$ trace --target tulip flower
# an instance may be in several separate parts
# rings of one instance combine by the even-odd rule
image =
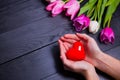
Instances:
[[[98,32],[98,31],[100,27],[99,23],[96,21],[90,21],[89,29],[89,33],[90,32],[94,34],[97,32]]]
[[[50,3],[57,1],[55,0],[45,0]]]
[[[108,43],[113,43],[115,38],[114,36],[114,32],[113,32],[112,28],[107,27],[105,28],[101,31],[100,38],[101,42]]]
[[[64,5],[64,9],[66,9],[67,10],[66,15],[67,16],[71,16],[71,20],[75,17],[78,12],[80,8],[80,5],[78,1],[76,0],[71,0]]]
[[[46,8],[46,10],[51,11],[52,11],[52,15],[53,17],[61,13],[64,9],[63,7],[65,3],[63,1],[59,0],[55,1],[54,2],[49,4]]]
[[[73,26],[75,26],[76,31],[80,32],[81,31],[85,29],[89,26],[90,22],[90,21],[89,17],[88,17],[83,14],[79,16],[73,20]]]

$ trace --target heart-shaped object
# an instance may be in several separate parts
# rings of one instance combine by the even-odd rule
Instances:
[[[81,42],[78,41],[74,43],[72,47],[72,48],[69,49],[66,54],[66,57],[71,60],[75,61],[84,60],[85,58],[85,53],[83,45]]]

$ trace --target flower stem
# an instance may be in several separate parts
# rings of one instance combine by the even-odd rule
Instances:
[[[61,0],[65,2],[65,3],[69,1],[70,0]]]
[[[89,18],[90,17],[91,17],[93,12],[94,12],[95,9],[95,5],[93,8],[89,10],[87,14]]]
[[[110,26],[110,23],[112,16],[109,16],[108,24],[106,25]]]
[[[101,22],[103,14],[105,9],[105,5],[107,2],[107,0],[103,0],[101,7],[101,10],[98,12],[100,12],[99,16],[101,17],[98,17],[98,21],[101,26]],[[103,29],[105,27],[104,25]]]
[[[81,3],[85,0],[79,0],[79,3]]]

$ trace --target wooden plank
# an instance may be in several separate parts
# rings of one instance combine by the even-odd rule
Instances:
[[[11,1],[5,0],[4,2],[3,0],[0,4],[1,5],[0,8],[0,34],[6,32],[20,27],[27,24],[34,22],[43,18],[47,16],[48,16],[47,10],[46,12],[44,5],[45,6],[43,3],[37,0],[23,0],[21,1],[17,0],[15,3],[15,0]]]
[[[36,21],[40,21],[40,19],[44,19],[42,18],[46,17],[46,15],[47,13],[43,10],[40,11],[40,9],[34,9],[36,10],[28,11],[24,12],[16,13],[13,15],[5,15],[2,19],[1,17],[0,23],[0,27],[1,25],[0,30],[0,34],[4,33],[5,32],[12,31],[10,30],[16,29],[25,25],[33,23]],[[42,15],[40,14],[46,14],[44,15],[40,16]]]
[[[60,24],[57,23],[60,21],[61,21],[60,16],[57,17],[53,19],[54,18],[47,18],[40,20],[42,21],[37,21],[33,23],[26,25],[22,27],[5,33],[0,35],[0,51],[2,56],[0,56],[0,63],[2,63],[9,60],[14,58],[16,57],[32,51],[48,44],[52,42],[57,41],[60,36],[66,33],[71,32],[72,32],[72,29],[68,26],[64,26],[63,28],[63,24],[67,21],[63,20],[64,22]],[[48,23],[45,23],[46,22]]]
[[[85,80],[85,79],[82,75],[74,73],[64,70],[61,71],[64,71],[60,73],[60,72],[54,74],[48,77],[41,79],[42,80]]]
[[[0,56],[0,63],[2,63],[9,60],[22,55],[31,52],[33,50],[35,50],[52,42],[57,41],[60,36],[66,33],[73,33],[73,26],[71,26],[70,22],[66,19],[65,19],[60,15],[54,18],[50,17],[48,17],[44,18],[44,19],[33,22],[25,25],[21,27],[11,31],[5,33],[0,35],[0,51],[2,56]],[[87,33],[91,36],[95,39],[100,47],[103,51],[110,49],[119,45],[120,39],[120,34],[119,30],[120,30],[118,19],[119,18],[117,18],[113,20],[114,23],[112,25],[117,27],[113,27],[113,28],[115,32],[115,42],[112,46],[111,44],[107,45],[104,44],[100,42],[98,36],[99,36],[99,32],[95,35],[94,35]],[[53,38],[51,41],[51,36],[55,36]],[[88,33],[87,32],[87,31],[88,30],[82,32]],[[61,22],[61,24],[58,23]],[[10,52],[10,56],[9,54]]]
[[[105,52],[115,58],[116,58],[120,60],[120,45],[107,51]]]
[[[41,79],[42,80],[86,80],[84,77],[79,74],[74,73],[65,71],[62,72],[64,73],[56,73],[48,77]],[[98,72],[99,80],[112,80],[114,79],[109,76],[103,73],[101,75],[100,72]]]
[[[17,10],[18,7],[18,12],[20,10],[23,8],[24,10],[24,6],[30,5],[28,6],[30,7],[35,7],[33,8],[38,7],[40,7],[38,8],[45,6],[44,2],[45,4],[45,1],[43,0],[33,0],[35,1],[31,0],[9,0],[11,1],[5,0],[0,0],[0,12],[2,9],[2,12],[5,8],[5,7],[9,7],[9,10],[10,9]],[[15,9],[15,7],[16,7],[16,8]],[[14,11],[13,10],[13,12],[14,12]],[[8,8],[7,8],[7,9],[8,9]],[[20,9],[20,8],[21,8],[21,9]]]
[[[58,71],[56,70],[59,70],[62,66],[61,62],[59,58],[59,52],[57,44],[53,44],[53,45],[48,46],[32,53],[17,59],[11,62],[5,63],[7,64],[0,65],[0,80],[40,80],[45,77],[55,73]]]
[[[117,8],[117,9],[113,15],[113,19],[114,18],[120,17],[120,13],[119,15],[120,11],[120,4]]]
[[[0,80],[57,80],[55,79],[64,80],[83,80],[83,77],[80,75],[78,75],[74,73],[68,72],[63,69],[63,66],[59,57],[59,48],[57,43],[53,43],[55,44],[52,44],[46,47],[42,48],[39,50],[35,51],[30,54],[25,55],[12,61],[2,65],[0,65]],[[100,80],[104,80],[109,79],[111,78],[102,73],[98,72],[99,76],[100,76]],[[113,52],[119,49],[120,47],[117,47],[113,49],[109,52]],[[120,56],[119,52],[118,51],[117,56]]]
[[[72,32],[71,27],[65,25],[63,26],[61,25],[65,24],[69,24],[70,22],[66,19],[64,19],[61,15],[54,18],[50,17],[48,12],[44,10],[44,8],[43,4],[37,0],[34,1],[32,0],[24,2],[26,3],[24,4],[17,4],[22,2],[17,1],[15,4],[7,2],[13,7],[11,7],[8,11],[7,13],[3,14],[1,12],[0,17],[3,17],[0,21],[1,24],[0,25],[1,26],[0,29],[1,34],[0,37],[0,51],[2,56],[0,56],[0,63],[4,63],[6,61],[13,59],[17,57],[25,54],[42,47],[57,40],[59,36],[68,32]],[[23,6],[25,6],[28,5],[28,9],[24,9]],[[37,9],[38,3],[41,7],[42,6],[42,8],[38,7]],[[9,12],[9,11],[13,11],[14,12],[13,14]],[[3,5],[8,5],[6,1],[6,3]],[[17,9],[18,7],[18,12],[16,11]],[[19,10],[19,9],[21,9],[20,13]],[[57,23],[62,22],[59,24]],[[29,8],[29,7],[33,7],[31,8]],[[47,18],[42,18],[45,17]],[[37,3],[37,7],[36,5]],[[40,5],[41,3],[42,5]],[[34,5],[31,5],[32,4]]]

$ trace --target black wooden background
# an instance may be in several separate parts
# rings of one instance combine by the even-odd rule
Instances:
[[[59,49],[57,41],[60,37],[61,36],[67,33],[75,33],[74,29],[71,22],[68,17],[64,16],[64,14],[59,15],[53,18],[50,16],[50,12],[45,11],[45,6],[48,4],[43,0],[0,0],[0,80],[79,80],[83,80],[83,76],[67,71],[66,72],[63,68],[62,63],[59,57]],[[120,5],[117,9],[117,10],[113,16],[111,23],[111,27],[112,27],[115,33],[115,40],[114,44],[105,45],[99,41],[99,32],[95,35],[90,34],[87,30],[83,31],[91,36],[96,40],[98,44],[101,49],[102,50],[108,54],[118,59],[120,59]],[[112,79],[107,75],[97,70],[97,72],[99,75],[101,80]]]

